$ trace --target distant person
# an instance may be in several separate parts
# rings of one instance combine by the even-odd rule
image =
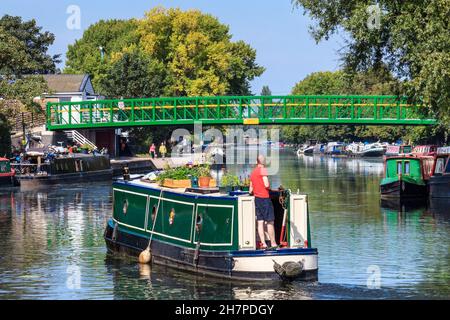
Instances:
[[[167,149],[164,142],[162,143],[161,144],[159,150],[159,152],[161,155],[164,160],[165,158],[165,156],[167,152]]]
[[[152,145],[150,147],[149,152],[152,159],[154,159],[155,158],[156,148],[155,144],[153,142]]]
[[[255,201],[256,215],[258,226],[258,233],[260,241],[259,249],[268,249],[265,240],[265,223],[267,226],[267,230],[271,243],[271,247],[275,248],[278,246],[276,242],[275,235],[274,224],[275,218],[273,205],[269,193],[270,185],[269,183],[267,170],[265,167],[265,156],[259,155],[257,159],[257,166],[252,173],[250,177],[250,185],[249,192],[255,196]]]

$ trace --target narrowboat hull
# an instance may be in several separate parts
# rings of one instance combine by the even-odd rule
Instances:
[[[418,184],[408,181],[399,179],[393,182],[381,184],[380,186],[381,196],[383,198],[424,198],[428,196],[427,187],[425,184]]]
[[[375,149],[364,151],[362,151],[359,155],[362,157],[382,157],[385,153],[385,152],[383,148],[378,148],[380,149]]]
[[[25,191],[29,190],[33,190],[40,187],[46,187],[59,184],[70,184],[77,183],[92,182],[105,181],[112,180],[113,174],[113,169],[108,169],[104,170],[59,174],[53,174],[38,176],[40,175],[20,176],[20,182],[21,190]]]
[[[442,175],[440,176],[434,176],[430,178],[429,183],[428,181],[429,187],[430,197],[433,198],[449,198],[450,200],[450,175]]]
[[[216,277],[223,279],[245,281],[268,281],[279,280],[280,276],[274,271],[274,261],[281,265],[287,261],[301,262],[304,270],[296,280],[311,281],[318,281],[318,254],[317,249],[306,248],[292,249],[284,249],[268,251],[263,250],[241,251],[217,251],[199,250],[197,263],[195,262],[196,250],[191,248],[176,245],[172,243],[158,240],[152,240],[151,249],[153,263],[202,275]],[[122,253],[137,258],[142,251],[147,247],[149,239],[120,229],[114,234],[114,220],[110,219],[107,225],[104,236],[108,251],[113,254]]]
[[[13,175],[0,175],[0,188],[6,188],[15,187],[19,185],[17,178]]]

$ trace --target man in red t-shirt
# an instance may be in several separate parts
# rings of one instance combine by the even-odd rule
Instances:
[[[252,173],[250,177],[250,194],[255,195],[255,200],[256,216],[258,224],[258,234],[261,242],[260,247],[262,249],[266,249],[264,226],[267,223],[267,229],[272,247],[277,247],[276,238],[275,240],[274,222],[275,218],[273,205],[269,195],[270,183],[269,185],[267,169],[265,167],[265,156],[259,155],[257,159],[257,166]]]

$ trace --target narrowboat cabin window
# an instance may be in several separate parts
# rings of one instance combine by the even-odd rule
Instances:
[[[9,166],[7,162],[2,161],[1,163],[0,161],[0,172],[2,173],[6,173],[10,171]]]
[[[444,170],[445,160],[444,158],[438,158],[436,162],[436,165],[434,174],[442,174]]]
[[[402,163],[403,162],[399,161],[397,163],[397,175],[403,174],[402,173]]]
[[[405,175],[409,175],[410,173],[410,163],[411,162],[407,161],[405,163],[404,169],[404,173]]]
[[[450,174],[450,158],[447,162],[447,165],[445,171],[446,174]]]

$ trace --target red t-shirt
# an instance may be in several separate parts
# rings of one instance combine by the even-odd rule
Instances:
[[[262,198],[270,198],[269,194],[269,190],[265,187],[263,179],[263,177],[268,175],[266,168],[256,167],[252,173],[250,177],[251,182],[253,187],[253,193],[255,197]]]

